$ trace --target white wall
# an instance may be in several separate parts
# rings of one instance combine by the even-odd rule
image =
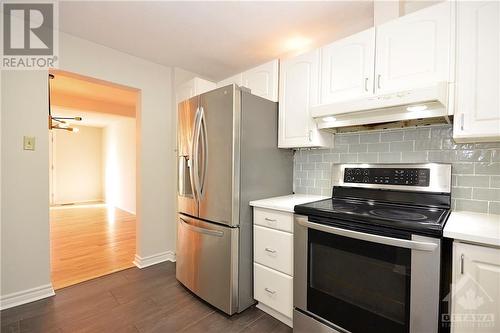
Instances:
[[[2,249],[1,266],[1,294],[3,299],[10,294],[50,284],[49,227],[49,162],[47,124],[48,105],[47,94],[47,71],[11,71],[2,73],[2,101],[1,148],[2,152],[1,171],[2,180],[1,189],[1,245]],[[137,115],[137,142],[139,154],[137,158],[137,255],[141,258],[162,254],[168,254],[175,249],[175,159],[173,135],[174,127],[172,107],[172,69],[149,62],[60,32],[59,69],[65,70],[141,89],[140,109]],[[22,135],[36,136],[36,151],[22,151]]]
[[[134,214],[136,213],[136,126],[134,118],[125,118],[115,121],[104,128],[103,135],[103,163],[105,200],[108,205],[112,205],[116,207]]]
[[[6,295],[25,290],[50,284],[49,249],[49,171],[47,115],[48,105],[47,71],[2,71],[1,96],[1,201],[1,289],[2,301]],[[36,137],[35,151],[23,151],[23,135]]]
[[[71,132],[60,130],[53,130],[54,143],[53,148],[53,163],[54,167],[53,176],[53,186],[50,192],[54,194],[54,204],[59,204],[83,202],[96,201],[102,201],[104,197],[103,188],[103,129],[99,127],[83,126],[73,126],[80,130],[77,132]]]

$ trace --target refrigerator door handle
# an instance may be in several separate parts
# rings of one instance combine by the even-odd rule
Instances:
[[[181,217],[180,216],[180,220],[183,225],[187,228],[195,232],[218,237],[223,237],[225,232],[221,231],[208,229],[197,226],[192,225],[185,219]]]
[[[191,151],[191,157],[190,178],[193,195],[196,201],[200,200],[199,199],[199,195],[198,188],[199,190],[198,179],[198,149],[199,133],[200,127],[199,129],[200,117],[200,110],[198,107],[195,114],[194,123],[191,144],[192,144]]]
[[[200,109],[200,123],[202,139],[203,144],[202,151],[203,164],[202,168],[202,172],[199,183],[200,183],[200,198],[204,198],[204,191],[207,172],[208,166],[208,137],[206,121],[205,115],[203,106]]]

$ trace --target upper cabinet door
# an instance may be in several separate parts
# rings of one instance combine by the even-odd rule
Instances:
[[[242,73],[242,86],[249,88],[252,94],[274,101],[278,101],[278,61],[277,59],[270,62],[263,64]]]
[[[375,27],[343,39],[326,46],[321,49],[321,104],[326,104],[344,100],[353,99],[373,94],[373,83],[375,52]]]
[[[377,93],[386,93],[419,87],[424,87],[442,81],[450,81],[450,57],[452,14],[453,4],[445,2],[418,11],[382,25],[376,27],[376,44],[375,87]]]
[[[235,84],[239,86],[241,86],[243,81],[242,77],[242,73],[240,73],[238,74],[233,76],[225,79],[217,83],[217,87],[221,87],[226,86],[231,84]]]
[[[195,77],[188,81],[183,83],[176,87],[176,99],[177,103],[188,99],[195,96],[206,92],[212,90],[216,88],[216,84],[213,82],[199,78],[200,77]]]
[[[457,15],[457,35],[456,108],[454,120],[454,138],[458,141],[483,141],[500,140],[500,22],[500,3],[495,1],[471,2],[473,1],[458,2]]]
[[[279,136],[278,145],[282,148],[292,148],[309,147],[330,146],[327,133],[319,132],[313,119],[310,114],[310,106],[318,103],[319,67],[319,49],[290,59],[280,61],[279,116]]]

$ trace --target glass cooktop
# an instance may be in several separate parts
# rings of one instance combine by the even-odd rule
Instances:
[[[295,213],[310,216],[317,216],[329,218],[338,219],[349,222],[376,225],[411,231],[420,231],[425,233],[442,234],[442,229],[449,214],[450,209],[403,204],[393,204],[373,200],[361,199],[360,200],[340,198],[333,198],[295,206]]]

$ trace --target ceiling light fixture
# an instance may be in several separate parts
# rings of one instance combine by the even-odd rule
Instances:
[[[295,36],[290,38],[285,42],[285,46],[288,51],[298,51],[304,49],[309,45],[311,44],[312,40],[308,38],[301,36]]]
[[[49,104],[49,113],[48,120],[49,130],[56,129],[66,130],[71,132],[75,132],[75,133],[79,131],[79,129],[74,127],[70,127],[66,120],[69,120],[82,121],[82,117],[76,116],[78,117],[62,117],[52,116],[51,111],[51,101],[50,97],[51,93],[51,87],[50,80],[54,79],[54,75],[49,73],[48,88],[49,94],[48,98]]]
[[[413,106],[409,106],[405,109],[410,112],[416,112],[423,111],[427,109],[427,106],[425,105],[411,105]]]

